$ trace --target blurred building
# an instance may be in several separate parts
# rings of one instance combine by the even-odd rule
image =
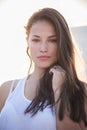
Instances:
[[[78,27],[72,27],[71,29],[76,41],[77,41],[78,44],[82,52],[82,55],[85,61],[87,67],[87,26],[80,26]],[[87,70],[87,69],[86,68],[86,70]]]

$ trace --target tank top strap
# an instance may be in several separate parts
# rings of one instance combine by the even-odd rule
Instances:
[[[13,91],[15,80],[13,80],[11,86],[9,94]]]
[[[17,80],[13,80],[11,86],[8,96],[6,102],[14,95],[18,92],[20,91],[16,91],[20,89],[21,91],[20,87],[23,88],[25,83],[26,77],[25,77],[21,79],[20,79],[17,84],[15,88],[14,89],[14,85],[16,81]]]
[[[14,91],[16,91],[16,89],[20,91],[17,91],[17,92],[25,90],[24,89],[26,78],[25,76],[24,78],[20,79],[16,87]],[[21,90],[20,88],[21,86]]]
[[[13,80],[11,84],[10,90],[7,98],[6,101],[7,102],[11,96],[12,91],[14,87],[15,80]]]

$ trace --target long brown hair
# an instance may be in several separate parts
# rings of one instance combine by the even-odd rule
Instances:
[[[61,66],[66,72],[66,79],[64,83],[63,84],[61,91],[60,96],[57,101],[57,102],[60,101],[59,111],[58,115],[60,120],[62,120],[63,119],[65,110],[67,110],[69,113],[70,118],[74,121],[79,122],[82,120],[84,121],[85,125],[87,125],[87,117],[85,109],[85,98],[84,83],[79,79],[76,71],[75,60],[75,48],[71,34],[70,30],[63,16],[56,10],[52,8],[43,8],[33,14],[28,21],[27,25],[25,26],[27,37],[28,40],[30,29],[34,23],[38,21],[39,20],[47,20],[51,22],[55,28],[57,37],[58,49],[58,56],[59,58],[56,64]],[[25,113],[31,112],[33,117],[39,110],[43,110],[46,106],[50,105],[51,107],[51,108],[55,105],[53,89],[52,88],[52,75],[49,74],[49,70],[54,64],[48,68],[43,76],[40,81],[40,86],[38,91],[37,92],[36,96],[31,103],[27,108],[25,111]]]

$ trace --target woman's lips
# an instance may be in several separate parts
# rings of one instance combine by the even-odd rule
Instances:
[[[49,56],[38,56],[38,59],[43,60],[47,60],[51,57]]]

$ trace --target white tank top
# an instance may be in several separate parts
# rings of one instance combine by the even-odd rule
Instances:
[[[24,78],[20,80],[17,85],[15,89],[14,90],[13,92],[12,90],[12,86],[13,86],[12,84],[11,89],[8,97],[6,101],[5,105],[0,114],[0,130],[56,130],[56,124],[55,111],[55,107],[53,113],[50,106],[46,107],[43,111],[38,111],[38,113],[34,116],[32,118],[30,113],[26,114],[24,114],[24,112],[27,107],[31,102],[31,101],[27,99],[24,95],[24,89],[26,78]]]

